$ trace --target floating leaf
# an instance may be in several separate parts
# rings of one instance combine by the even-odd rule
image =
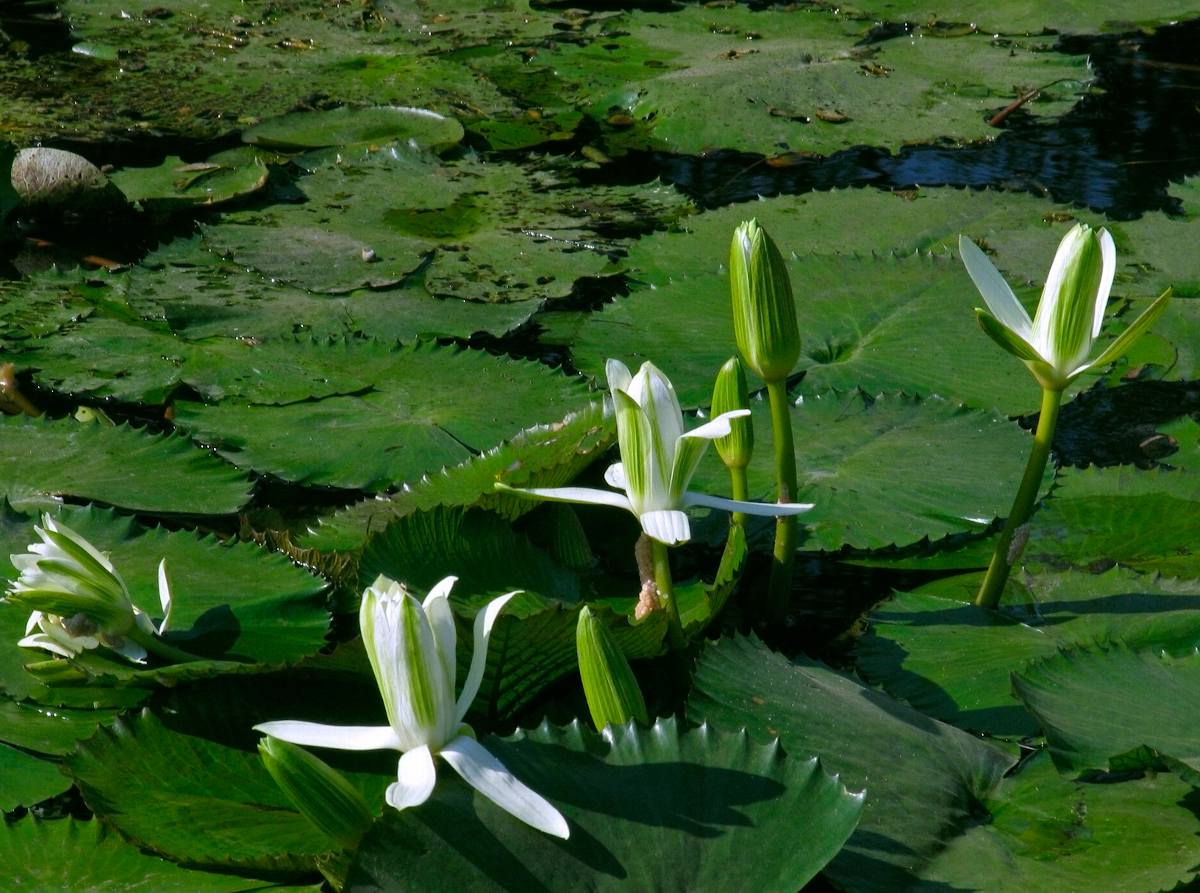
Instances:
[[[445,349],[423,346],[386,352],[369,345],[337,352],[336,368],[354,368],[356,356],[374,364],[386,359],[389,371],[363,396],[337,396],[280,406],[226,402],[211,406],[178,402],[175,423],[203,442],[209,443],[234,464],[301,483],[381,490],[458,463],[533,424],[560,419],[585,401],[585,385],[537,364],[493,357],[481,351]]]
[[[866,803],[859,827],[824,873],[837,886],[858,891],[890,891],[907,888],[913,877],[967,825],[974,806],[1000,779],[1012,761],[997,749],[965,733],[931,719],[828,668],[803,659],[792,663],[752,638],[732,638],[707,646],[698,663],[693,692],[688,703],[689,719],[745,729],[755,737],[777,737],[789,753],[814,753],[851,788],[866,787]],[[880,753],[889,754],[886,771],[880,771]]]
[[[125,425],[113,427],[97,424],[82,424],[70,419],[54,421],[10,418],[0,420],[0,489],[0,495],[37,494],[48,498],[67,495],[137,510],[162,514],[222,515],[236,512],[249,498],[249,486],[244,474],[180,436],[158,436]]]
[[[425,476],[399,492],[364,500],[321,520],[318,527],[300,540],[299,546],[323,551],[349,551],[361,548],[368,535],[415,511],[428,511],[438,506],[481,507],[512,520],[538,507],[535,502],[493,490],[495,482],[502,479],[511,486],[557,486],[569,482],[611,444],[614,438],[611,422],[605,422],[602,404],[594,403],[559,422],[527,428],[508,441],[435,474]]]
[[[1100,575],[1072,571],[1039,574],[1023,581],[1018,573],[1010,580],[1006,601],[994,612],[969,604],[983,576],[971,573],[931,584],[919,592],[900,594],[871,615],[871,633],[857,641],[857,665],[864,676],[928,715],[974,731],[1014,737],[1036,734],[1040,727],[1012,694],[1010,675],[1054,654],[1058,649],[1093,642],[1123,641],[1134,647],[1166,649],[1180,655],[1200,644],[1200,621],[1195,612],[1200,600],[1200,587],[1193,583],[1163,580],[1117,568]]]
[[[527,828],[469,789],[449,772],[441,772],[433,798],[417,810],[389,813],[363,843],[347,883],[348,889],[385,891],[422,890],[489,891],[512,888],[549,889],[712,891],[728,890],[732,871],[747,889],[799,890],[840,849],[862,812],[862,798],[825,773],[817,759],[783,755],[777,743],[755,744],[744,733],[722,733],[708,726],[681,732],[673,719],[660,719],[652,728],[610,727],[598,736],[577,723],[562,729],[545,725],[507,739],[488,739],[485,746],[513,773],[557,805],[572,826],[570,841],[561,842]]]
[[[1039,86],[1055,82],[1028,111],[1036,115],[1058,115],[1070,108],[1089,76],[1085,57],[1055,53],[1036,41],[993,42],[988,36],[973,34],[950,40],[913,35],[864,47],[855,46],[863,27],[807,7],[755,11],[738,5],[726,7],[689,6],[664,12],[636,10],[604,24],[604,40],[565,42],[539,50],[530,63],[617,133],[609,138],[611,146],[649,148],[691,154],[719,148],[770,155],[790,148],[826,154],[858,145],[893,145],[939,137],[962,141],[993,137],[987,118],[1023,93],[1017,85]],[[835,109],[841,115],[838,121],[821,120],[820,112]],[[486,60],[475,64],[487,72]]]
[[[1046,501],[1032,519],[1024,559],[1027,563],[1090,568],[1115,562],[1138,570],[1158,572],[1175,577],[1200,577],[1200,479],[1179,471],[1147,471],[1121,467],[1111,468],[1064,469],[1057,482],[1052,498]]]
[[[907,889],[922,891],[978,891],[982,893],[1023,893],[1030,890],[1085,890],[1100,893],[1148,893],[1172,889],[1194,878],[1200,850],[1200,824],[1189,804],[1191,793],[1185,783],[1168,774],[1114,783],[1087,783],[1061,778],[1043,752],[1026,761],[1017,773],[1003,779],[985,801],[987,817],[970,823],[920,874],[922,881]]]
[[[970,0],[956,4],[952,10],[920,0],[867,0],[848,14],[874,20],[900,21],[941,25],[952,22],[969,23],[985,34],[1040,34],[1045,31],[1075,34],[1090,34],[1098,32],[1126,32],[1136,28],[1171,23],[1195,14],[1195,7],[1179,0],[1158,0],[1133,6],[1114,7],[1077,0],[1050,5],[1030,4],[1019,2],[985,2]]]
[[[911,544],[923,538],[935,539],[951,533],[983,532],[996,516],[1005,515],[1022,473],[1029,448],[1027,434],[1000,416],[956,407],[939,400],[916,400],[900,395],[882,395],[872,400],[860,393],[830,393],[800,400],[790,409],[796,438],[799,493],[796,500],[815,503],[815,508],[800,518],[799,548],[834,550],[847,545],[862,549]],[[768,449],[758,449],[748,469],[748,497],[770,501],[776,492],[773,459]],[[728,485],[728,473],[716,457],[708,455],[694,480],[695,490],[722,494]],[[762,401],[751,401],[757,444],[771,443],[769,411]]]
[[[178,156],[168,156],[160,165],[150,168],[125,168],[113,173],[110,179],[130,203],[139,203],[144,209],[167,212],[179,207],[219,205],[261,189],[267,182],[268,172],[267,167],[251,155],[235,163],[230,159],[221,162],[185,163]]]
[[[300,111],[259,123],[243,132],[242,137],[245,142],[285,151],[291,151],[332,146],[348,146],[356,144],[398,142],[426,149],[439,150],[453,146],[463,138],[463,128],[456,120],[425,109],[392,106],[340,107],[326,111]]]
[[[1124,768],[1118,758],[1144,747],[1184,762],[1194,772],[1200,771],[1200,729],[1196,728],[1200,695],[1200,654],[1193,652],[1175,658],[1145,650],[1131,650],[1139,644],[1124,642],[1107,648],[1092,647],[1064,649],[1024,668],[1012,678],[1015,692],[1041,723],[1056,763],[1065,770]]]
[[[254,878],[189,870],[140,851],[98,821],[79,822],[73,819],[46,821],[28,818],[4,825],[0,832],[0,871],[14,889],[33,891],[74,891],[141,888],[161,893],[318,893],[320,886],[279,884]]]
[[[0,811],[8,813],[20,806],[31,806],[65,791],[70,785],[70,781],[61,773],[57,764],[22,752],[0,743]],[[6,865],[3,869],[8,877],[12,877],[12,868]],[[4,862],[0,856],[0,866]]]
[[[803,344],[798,370],[806,373],[798,388],[804,394],[818,394],[830,388],[861,388],[869,393],[898,390],[921,396],[937,394],[949,400],[1013,415],[1036,410],[1039,389],[1021,364],[991,344],[978,327],[972,309],[980,300],[962,265],[952,257],[869,258],[833,256],[804,256],[788,261]],[[681,274],[605,306],[581,325],[571,351],[580,369],[599,376],[608,356],[636,362],[649,358],[666,364],[684,405],[703,406],[710,398],[712,377],[727,357],[733,340],[728,277],[724,273]]]

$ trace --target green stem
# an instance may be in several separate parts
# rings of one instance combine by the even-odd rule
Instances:
[[[995,608],[999,603],[1013,562],[1017,556],[1010,554],[1015,533],[1031,517],[1050,453],[1062,396],[1062,390],[1043,389],[1042,404],[1034,439],[1034,444],[1014,503],[998,540],[984,580],[974,602],[978,607]]]
[[[672,650],[679,651],[686,645],[677,605],[673,590],[673,584],[670,568],[668,547],[657,540],[652,540],[652,551],[654,567],[655,583],[660,601],[666,611],[668,626],[667,637]]]
[[[201,657],[171,646],[156,636],[148,633],[136,626],[131,630],[125,636],[140,645],[148,653],[170,663],[181,663],[198,661],[206,659]]]
[[[731,482],[732,498],[739,501],[748,501],[748,478],[745,466],[728,466]],[[733,525],[744,526],[746,518],[745,512],[733,512],[731,518]]]
[[[798,489],[790,410],[785,381],[767,382],[778,489],[778,502],[792,502]],[[786,618],[791,596],[796,533],[796,516],[777,517],[775,541],[767,601],[767,620],[773,626],[782,625]]]

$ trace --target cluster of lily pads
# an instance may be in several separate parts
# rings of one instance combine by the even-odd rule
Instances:
[[[1001,110],[1053,121],[1090,88],[1086,58],[1055,51],[1045,28],[1091,32],[1129,28],[1102,7],[960,4],[961,23],[908,0],[763,8],[718,4],[583,10],[556,4],[213,2],[148,6],[67,0],[57,5],[73,51],[53,67],[0,33],[5,139],[0,154],[0,247],[14,274],[0,284],[0,466],[0,808],[0,872],[18,889],[150,888],[163,891],[604,889],[797,890],[812,881],[848,890],[1162,890],[1194,882],[1200,859],[1196,701],[1200,430],[1187,402],[1197,372],[1200,198],[1196,180],[1170,185],[1181,212],[1120,222],[1023,194],[949,189],[836,190],[702,212],[669,184],[613,184],[603,173],[622,152],[738,149],[786,165],[792,153],[931,138],[978,139]],[[1059,468],[1047,460],[1104,400],[1159,390],[1180,397],[1172,420],[1136,434],[1141,466]],[[143,256],[79,258],[37,236],[72,219],[161,237]],[[83,159],[90,139],[217,139],[199,151],[106,170]],[[1121,13],[1146,26],[1191,11],[1166,0]],[[832,614],[842,638],[812,661],[796,643],[823,645]],[[871,30],[881,17],[922,22],[900,33]],[[76,152],[36,147],[37,139],[66,137]]]

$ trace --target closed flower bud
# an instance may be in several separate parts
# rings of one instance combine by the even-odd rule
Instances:
[[[361,793],[339,772],[303,749],[268,735],[259,741],[258,747],[264,766],[292,804],[321,831],[345,849],[353,849],[372,824],[373,816]]]
[[[717,374],[712,398],[711,413],[715,417],[730,411],[749,409],[749,396],[746,378],[740,361],[735,356],[726,361]],[[753,447],[753,428],[750,416],[730,418],[730,433],[713,441],[724,464],[731,468],[744,468],[750,463]]]
[[[766,382],[781,381],[792,372],[799,357],[801,344],[792,291],[784,260],[776,244],[754,219],[737,226],[731,245],[730,268],[734,335],[739,350],[748,367]]]
[[[648,725],[648,715],[642,694],[628,662],[603,622],[596,618],[588,607],[584,606],[580,611],[577,626],[576,640],[579,669],[588,706],[595,726],[599,731],[608,725],[624,725],[632,718]]]

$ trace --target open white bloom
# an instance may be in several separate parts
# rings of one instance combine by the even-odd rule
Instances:
[[[615,409],[621,461],[609,467],[604,475],[608,485],[625,490],[624,495],[615,492],[578,487],[517,489],[498,483],[497,488],[539,499],[608,505],[635,513],[647,535],[670,546],[690,540],[690,525],[684,507],[699,506],[749,514],[774,516],[799,514],[812,508],[812,504],[793,503],[773,504],[740,501],[688,491],[687,486],[696,471],[709,442],[730,434],[730,419],[751,414],[746,408],[720,414],[694,430],[685,432],[682,411],[671,382],[651,362],[645,362],[634,377],[622,362],[609,358],[605,369]]]
[[[10,560],[20,573],[6,595],[4,602],[32,608],[25,635],[17,644],[22,647],[40,648],[63,657],[73,657],[88,649],[103,645],[135,662],[144,661],[147,655],[144,648],[127,637],[134,626],[147,634],[160,636],[167,630],[171,608],[171,596],[164,558],[159,564],[158,579],[163,621],[156,625],[147,614],[132,604],[127,586],[105,553],[98,550],[80,534],[45,514],[40,527],[33,528],[42,541],[29,545],[27,553],[12,555]]]
[[[1102,354],[1090,360],[1095,339],[1099,336],[1116,267],[1114,243],[1108,231],[1077,224],[1062,239],[1046,281],[1033,321],[988,257],[966,236],[959,236],[960,256],[989,309],[976,309],[983,330],[1004,349],[1023,360],[1043,388],[1061,391],[1083,372],[1104,367],[1122,356],[1164,310],[1171,291],[1164,292]]]
[[[463,719],[478,690],[484,673],[488,640],[496,620],[515,592],[495,598],[475,617],[472,661],[461,693],[455,699],[456,629],[448,595],[456,577],[445,577],[420,604],[401,584],[381,576],[364,592],[360,612],[361,632],[389,720],[388,726],[368,727],[335,726],[301,721],[271,721],[254,726],[255,730],[294,744],[349,750],[395,749],[401,752],[397,781],[387,788],[386,801],[398,810],[425,803],[437,782],[434,755],[442,757],[466,782],[506,811],[535,828],[566,840],[570,833],[566,822],[556,808],[521,782],[475,740]]]

